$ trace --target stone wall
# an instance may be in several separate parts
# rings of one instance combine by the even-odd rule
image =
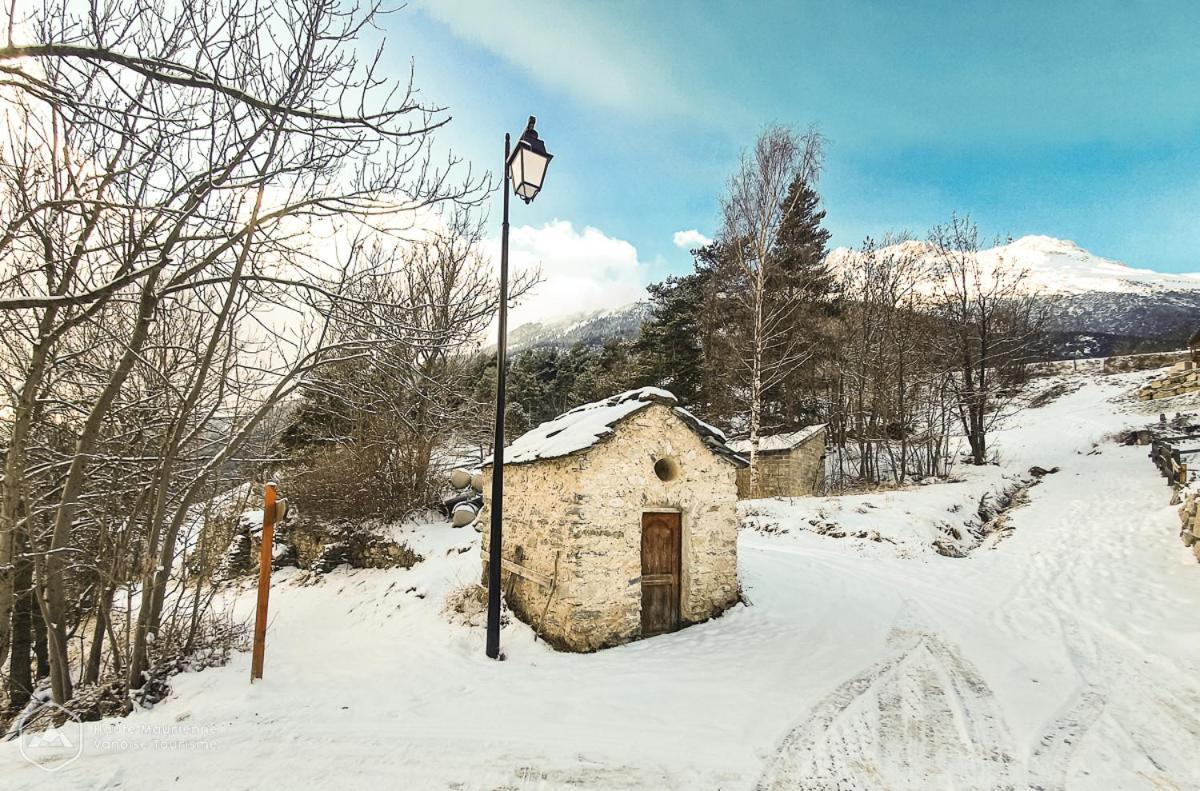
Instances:
[[[1169,352],[1158,352],[1128,355],[1120,355],[1104,358],[1102,369],[1104,374],[1111,374],[1153,369],[1166,367],[1189,359],[1189,353],[1185,351],[1171,351]]]
[[[1191,547],[1196,558],[1200,562],[1200,493],[1193,492],[1183,495],[1182,504],[1179,511],[1181,519],[1181,539],[1185,546]]]
[[[345,521],[330,523],[294,516],[275,526],[273,546],[273,568],[289,566],[325,573],[343,564],[356,568],[410,568],[424,559],[405,544],[394,541],[390,536],[386,525]],[[218,566],[218,578],[225,579],[256,572],[261,550],[261,522],[241,518]]]
[[[742,499],[807,496],[822,493],[825,481],[825,441],[826,431],[822,429],[793,449],[759,454],[758,459],[758,478],[756,490],[751,492],[749,467],[737,471],[738,496]]]
[[[553,644],[562,645],[556,636],[567,632],[571,616],[571,600],[566,596],[568,581],[560,571],[565,567],[564,556],[569,548],[568,536],[585,525],[580,503],[584,495],[577,489],[586,465],[584,456],[571,456],[528,464],[506,465],[504,485],[504,558],[518,563],[529,575],[523,576],[502,571],[501,577],[508,605],[518,617],[530,624]],[[482,526],[482,563],[481,584],[487,586],[490,518],[491,466],[483,469],[485,500],[476,523]]]
[[[1165,374],[1152,380],[1137,393],[1140,400],[1155,400],[1193,392],[1200,392],[1200,366],[1189,360],[1173,364]]]
[[[505,559],[519,562],[523,574],[501,573],[509,608],[553,644],[569,650],[590,651],[639,638],[641,627],[641,518],[645,511],[674,510],[682,514],[681,619],[686,623],[702,622],[737,602],[737,531],[735,466],[714,454],[667,406],[653,404],[618,424],[615,434],[580,455],[505,467]],[[669,456],[679,465],[677,478],[661,481],[654,471],[655,461]],[[484,530],[483,579],[487,578],[487,534]],[[490,491],[490,468],[486,469],[484,492]],[[480,513],[481,524],[488,524],[487,513]]]
[[[326,572],[344,563],[354,568],[410,568],[423,559],[406,544],[392,540],[386,524],[345,520],[328,523],[301,517],[289,519],[276,528],[277,541],[288,547],[290,559],[300,568]]]

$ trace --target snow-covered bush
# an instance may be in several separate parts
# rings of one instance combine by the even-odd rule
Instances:
[[[487,609],[487,589],[477,583],[467,583],[454,588],[447,594],[442,611],[452,622],[474,627],[484,625]]]

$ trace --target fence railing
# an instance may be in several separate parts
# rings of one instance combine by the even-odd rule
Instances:
[[[1200,445],[1186,446],[1200,441],[1200,437],[1189,435],[1171,437],[1162,437],[1154,439],[1150,455],[1155,464],[1171,485],[1186,486],[1191,478],[1195,476],[1194,470],[1200,467],[1200,458],[1194,458],[1200,451]],[[1189,473],[1189,460],[1193,461],[1193,471]]]

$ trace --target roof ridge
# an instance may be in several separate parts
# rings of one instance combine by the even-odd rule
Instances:
[[[644,387],[630,390],[576,407],[536,426],[513,440],[505,449],[505,464],[520,464],[568,456],[586,452],[615,433],[615,426],[654,403],[667,407],[698,436],[711,451],[733,463],[743,466],[747,463],[727,446],[724,433],[697,418],[679,404],[678,398],[668,391],[658,387]],[[492,462],[489,458],[481,466],[489,466]]]

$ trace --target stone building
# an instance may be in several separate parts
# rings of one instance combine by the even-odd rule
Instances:
[[[760,437],[757,461],[758,477],[756,491],[751,491],[749,468],[742,469],[737,473],[738,495],[741,499],[805,496],[821,493],[825,483],[825,451],[826,429],[824,423],[806,427],[797,431]],[[729,443],[729,447],[747,459],[750,454],[750,440],[740,440]]]
[[[1200,329],[1198,329],[1192,336],[1189,342],[1189,348],[1192,363],[1200,364]]]
[[[736,470],[747,463],[727,447],[724,436],[677,405],[674,395],[656,388],[643,388],[579,407],[539,426],[514,441],[505,451],[504,523],[502,583],[509,608],[554,646],[567,650],[590,651],[669,631],[714,617],[738,599],[737,558]],[[478,522],[483,528],[483,581],[487,581],[489,504],[485,505]],[[483,492],[490,492],[492,467],[485,465]]]

